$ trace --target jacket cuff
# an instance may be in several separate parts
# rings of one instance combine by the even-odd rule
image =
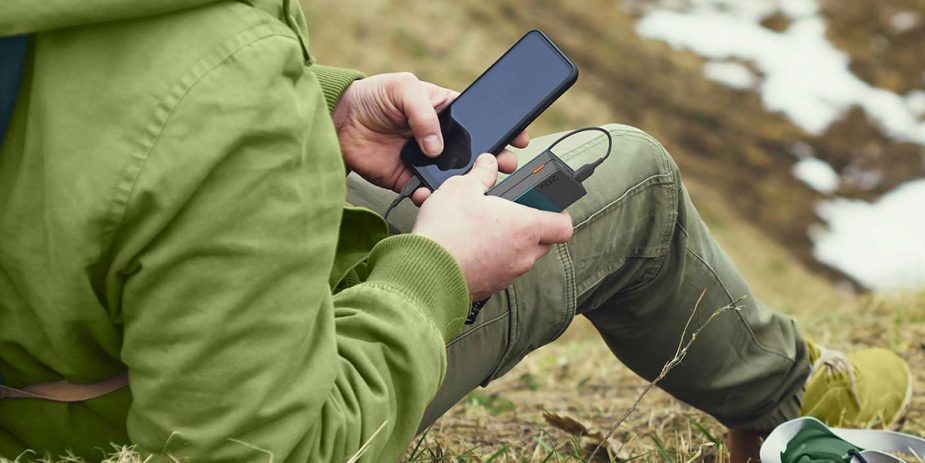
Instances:
[[[335,106],[341,95],[350,84],[356,80],[366,77],[363,73],[354,70],[314,64],[310,66],[319,81],[329,112],[333,112]]]
[[[420,235],[402,234],[386,238],[376,244],[369,255],[368,261],[369,275],[365,282],[390,287],[403,294],[417,304],[423,314],[429,317],[434,326],[442,333],[445,342],[449,342],[460,330],[470,308],[470,301],[468,285],[462,272],[454,258],[441,245]]]

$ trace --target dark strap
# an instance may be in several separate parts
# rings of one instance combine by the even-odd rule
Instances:
[[[0,146],[2,146],[10,120],[11,120],[19,87],[25,64],[28,41],[27,35],[0,37]]]

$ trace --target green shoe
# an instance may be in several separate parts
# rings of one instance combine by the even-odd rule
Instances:
[[[847,355],[839,351],[825,348],[807,340],[808,357],[812,368],[803,398],[801,414],[815,417],[832,427],[866,428],[875,426],[887,428],[895,426],[905,413],[912,395],[912,375],[906,362],[894,352],[879,348],[867,348]]]

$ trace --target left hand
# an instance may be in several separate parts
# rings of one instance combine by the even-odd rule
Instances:
[[[437,114],[454,100],[460,93],[426,82],[419,81],[412,73],[392,73],[373,76],[353,82],[344,92],[336,105],[332,115],[346,166],[371,183],[398,192],[413,175],[406,167],[400,157],[401,148],[413,136],[425,154],[432,157],[438,156],[443,150],[443,141]],[[510,151],[504,150],[497,157],[499,170],[507,174],[517,169],[517,159]],[[526,132],[521,132],[510,144],[520,148],[526,147],[529,141]],[[425,188],[421,188],[413,194],[412,199],[419,206],[431,192]]]

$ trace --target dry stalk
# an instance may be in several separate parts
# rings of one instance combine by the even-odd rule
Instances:
[[[347,463],[355,463],[368,451],[370,447],[372,442],[383,429],[384,429],[388,422],[386,419],[370,436],[367,440],[357,451],[351,458],[347,460]]]
[[[691,333],[690,339],[685,342],[688,330],[706,293],[705,288],[698,298],[683,331],[674,357],[665,364],[657,377],[650,381],[640,394],[636,398],[631,406],[613,426],[608,431],[586,460],[591,461],[604,444],[611,438],[616,431],[637,408],[641,401],[648,393],[652,389],[667,376],[667,374],[683,360],[699,333],[720,314],[728,310],[739,310],[743,307],[737,304],[746,298],[745,295],[714,311],[706,321]]]

